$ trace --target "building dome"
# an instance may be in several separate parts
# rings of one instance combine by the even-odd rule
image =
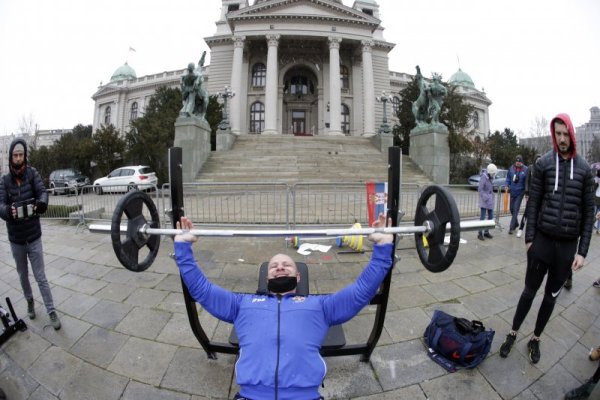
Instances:
[[[116,70],[111,77],[110,81],[113,82],[124,80],[136,79],[137,77],[136,72],[129,66],[127,62],[126,62]]]
[[[464,86],[472,88],[475,88],[475,85],[470,76],[459,68],[457,72],[452,75],[448,82],[454,85],[459,86]]]

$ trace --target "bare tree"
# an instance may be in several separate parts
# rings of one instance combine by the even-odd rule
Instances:
[[[19,135],[25,137],[29,145],[34,149],[37,147],[38,125],[32,113],[26,116],[22,116],[19,122]]]
[[[531,143],[528,143],[529,146],[535,148],[538,152],[542,154],[552,149],[552,141],[550,135],[550,128],[548,119],[542,116],[543,117],[536,117],[530,126],[529,135],[531,139]]]

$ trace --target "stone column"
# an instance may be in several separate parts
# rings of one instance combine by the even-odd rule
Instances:
[[[231,126],[231,132],[236,135],[241,135],[241,122],[240,118],[242,114],[241,105],[241,83],[243,59],[243,54],[245,38],[244,36],[236,36],[233,38],[234,44],[234,49],[232,66],[231,85],[233,92],[239,94],[233,98],[230,106],[231,116],[230,120]]]
[[[363,100],[363,115],[364,127],[363,136],[373,136],[375,133],[375,126],[374,117],[375,113],[374,102],[375,101],[374,88],[373,66],[372,59],[372,51],[373,41],[369,40],[364,40],[362,43],[363,84],[363,91],[364,95]]]
[[[329,135],[344,135],[341,131],[341,125],[340,121],[341,117],[341,100],[340,67],[339,49],[342,39],[338,37],[329,37],[329,56],[330,88],[330,110],[329,121],[330,119]]]
[[[266,35],[268,47],[266,79],[265,98],[265,128],[263,132],[266,135],[279,134],[277,127],[277,103],[278,93],[277,89],[278,77],[278,53],[279,35]]]

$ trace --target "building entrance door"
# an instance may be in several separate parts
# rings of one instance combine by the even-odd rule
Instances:
[[[292,122],[293,134],[297,136],[302,136],[309,135],[311,134],[306,132],[306,112],[304,111],[297,110],[292,112]]]

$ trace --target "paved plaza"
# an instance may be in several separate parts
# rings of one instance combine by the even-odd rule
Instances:
[[[573,289],[561,292],[553,315],[541,339],[541,362],[532,366],[526,356],[526,342],[533,329],[541,297],[539,292],[509,358],[501,359],[497,353],[511,322],[524,281],[525,265],[524,241],[497,228],[493,240],[477,241],[475,232],[466,232],[453,266],[441,274],[428,273],[419,262],[412,237],[400,239],[397,255],[401,257],[395,268],[384,330],[369,363],[360,362],[358,356],[327,358],[328,373],[320,392],[327,399],[393,400],[500,399],[562,399],[565,392],[593,374],[598,364],[587,360],[589,348],[600,344],[600,291],[590,285],[599,275],[600,236],[594,235],[585,268],[574,275]],[[0,384],[10,400],[29,399],[140,399],[231,399],[237,390],[234,375],[235,356],[219,354],[217,360],[209,360],[189,328],[177,267],[169,255],[172,251],[171,239],[164,238],[157,259],[147,272],[131,273],[119,265],[111,246],[110,235],[93,234],[62,222],[43,220],[43,239],[47,274],[63,326],[58,332],[51,328],[32,276],[38,318],[29,321],[4,224],[0,224],[0,303],[5,306],[4,297],[10,297],[20,318],[28,325],[28,331],[15,333],[0,349]],[[241,239],[202,238],[195,246],[197,258],[212,281],[236,291],[256,291],[258,264],[281,251],[309,264],[311,291],[324,293],[336,290],[354,280],[370,254],[339,254],[337,248],[304,256],[285,246],[283,238]],[[463,317],[480,320],[497,332],[490,354],[478,368],[449,373],[428,358],[422,340],[423,331],[435,308]],[[375,307],[368,307],[345,326],[347,343],[363,343],[371,329]],[[226,343],[231,327],[200,310],[200,321],[211,339]],[[600,399],[600,388],[593,394]],[[506,227],[508,218],[500,221]]]

